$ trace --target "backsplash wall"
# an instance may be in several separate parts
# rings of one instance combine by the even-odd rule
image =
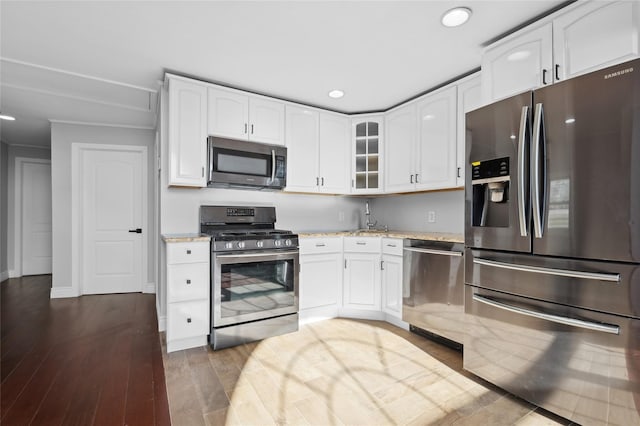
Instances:
[[[464,191],[459,189],[454,191],[428,192],[424,193],[393,195],[370,199],[372,221],[378,221],[377,226],[387,225],[390,230],[430,232],[464,233]],[[428,223],[428,211],[435,211],[435,222]]]

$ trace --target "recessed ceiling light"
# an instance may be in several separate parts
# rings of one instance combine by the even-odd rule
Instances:
[[[15,117],[3,114],[0,113],[0,119],[4,120],[13,121],[15,120]]]
[[[565,120],[565,123],[568,124],[574,123],[576,121],[575,118],[569,118]]]
[[[459,7],[448,10],[442,17],[441,21],[444,26],[449,27],[456,27],[461,25],[465,23],[470,17],[472,13],[471,9],[464,7]]]
[[[331,91],[328,94],[329,97],[334,98],[340,98],[344,96],[344,92],[341,90],[336,89]]]

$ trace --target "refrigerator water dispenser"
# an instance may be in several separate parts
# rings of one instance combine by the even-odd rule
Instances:
[[[508,208],[509,198],[510,171],[509,166],[509,157],[481,161],[472,162],[472,185],[473,191],[472,222],[472,226],[493,227],[509,227],[509,212]]]

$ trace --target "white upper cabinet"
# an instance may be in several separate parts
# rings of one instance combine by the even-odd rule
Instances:
[[[554,78],[561,80],[569,78],[601,68],[630,60],[638,57],[640,42],[640,1],[621,1],[612,3],[604,2],[588,2],[561,15],[553,21],[553,52],[555,65],[554,72]]]
[[[417,105],[419,136],[418,150],[415,157],[420,160],[415,173],[416,189],[422,190],[452,188],[456,185],[457,162],[456,157],[456,113],[457,103],[456,98],[457,88],[453,86],[424,97]]]
[[[487,103],[562,80],[636,58],[640,55],[640,1],[618,1],[614,2],[594,1],[583,1],[574,3],[546,18],[540,23],[524,29],[488,47],[483,54],[482,65],[482,78],[483,100]]]
[[[465,177],[464,175],[466,159],[465,143],[466,133],[465,117],[466,113],[482,106],[481,79],[479,73],[477,73],[458,82],[457,99],[458,104],[457,109],[457,153],[456,186],[460,187],[464,187],[465,183]]]
[[[319,159],[318,170],[319,184],[318,188],[322,192],[337,194],[342,194],[349,193],[350,159],[350,137],[351,131],[349,118],[343,115],[324,112],[320,112],[319,139]]]
[[[315,109],[286,105],[286,134],[287,156],[287,184],[286,189],[290,191],[307,192],[315,192],[319,183],[318,174],[319,113]]]
[[[353,154],[351,192],[356,194],[369,193],[382,193],[382,172],[381,168],[380,155],[382,148],[383,121],[381,116],[360,116],[352,118],[352,150]]]
[[[486,103],[511,96],[552,82],[552,27],[550,23],[545,25],[524,31],[516,37],[509,37],[489,47],[484,53],[482,59],[482,83],[483,97]]]
[[[281,102],[263,98],[249,97],[249,140],[272,144],[285,145],[285,105]]]
[[[309,108],[287,105],[286,110],[286,143],[288,151],[287,166],[287,190],[301,192],[321,192],[339,194],[348,193],[349,189],[348,183],[350,166],[349,160],[350,156],[350,122],[348,117],[338,114],[322,112]]]
[[[399,192],[410,191],[414,189],[415,177],[415,152],[417,129],[417,124],[416,105],[414,103],[397,108],[385,115],[385,149],[384,153],[385,171],[385,190],[389,192]]]
[[[285,110],[284,103],[277,101],[232,90],[216,87],[208,87],[208,131],[210,135],[245,140],[274,144],[284,145],[284,121]]]
[[[207,86],[198,83],[169,77],[169,185],[180,186],[205,187],[206,181],[204,172],[206,164],[207,113]]]

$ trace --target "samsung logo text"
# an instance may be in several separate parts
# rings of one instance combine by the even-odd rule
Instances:
[[[604,79],[607,79],[620,76],[625,74],[630,73],[634,71],[633,67],[629,68],[618,71],[608,74],[604,75]]]

